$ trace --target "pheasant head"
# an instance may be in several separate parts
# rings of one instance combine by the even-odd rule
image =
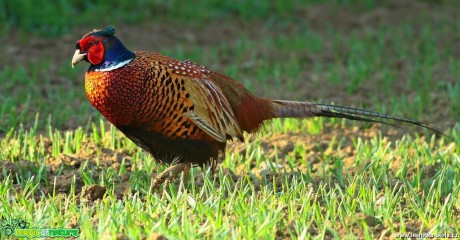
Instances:
[[[133,59],[135,58],[135,54],[127,49],[115,35],[115,29],[112,27],[108,27],[104,29],[96,29],[84,35],[76,44],[76,50],[72,60],[72,67],[84,60],[91,64],[88,71],[108,71],[119,68],[129,63]]]

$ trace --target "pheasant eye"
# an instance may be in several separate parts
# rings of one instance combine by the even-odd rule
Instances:
[[[91,41],[88,43],[90,47],[94,45],[94,41]]]

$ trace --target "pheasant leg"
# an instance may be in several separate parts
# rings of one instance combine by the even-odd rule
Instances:
[[[185,183],[189,171],[191,167],[191,163],[185,162],[184,163],[180,163],[172,165],[153,179],[152,184],[152,189],[157,189],[162,183],[166,183],[167,184],[179,175],[180,172],[183,172],[183,176],[184,182]]]

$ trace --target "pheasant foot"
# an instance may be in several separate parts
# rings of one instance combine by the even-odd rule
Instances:
[[[192,165],[192,164],[188,162],[183,162],[185,163],[181,163],[175,164],[171,166],[157,176],[152,180],[152,190],[157,188],[163,183],[165,183],[165,187],[167,185],[182,172],[183,172],[183,178],[184,184],[186,183],[188,174]]]

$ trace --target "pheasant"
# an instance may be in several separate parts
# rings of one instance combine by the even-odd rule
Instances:
[[[154,157],[157,161],[172,165],[153,180],[152,185],[155,188],[172,179],[182,172],[186,175],[191,167],[197,165],[210,165],[214,168],[219,152],[225,152],[227,140],[235,138],[243,141],[243,132],[256,133],[266,121],[276,118],[300,118],[319,117],[342,118],[360,121],[390,124],[382,119],[386,119],[418,125],[438,133],[441,133],[421,122],[391,115],[355,108],[317,103],[266,99],[254,96],[241,84],[225,75],[189,61],[181,61],[156,53],[140,51],[133,52],[127,49],[115,35],[115,30],[112,26],[104,29],[96,29],[84,35],[76,44],[76,50],[72,60],[72,67],[84,60],[91,63],[85,75],[85,88],[87,97],[93,106],[110,122],[127,137]]]

